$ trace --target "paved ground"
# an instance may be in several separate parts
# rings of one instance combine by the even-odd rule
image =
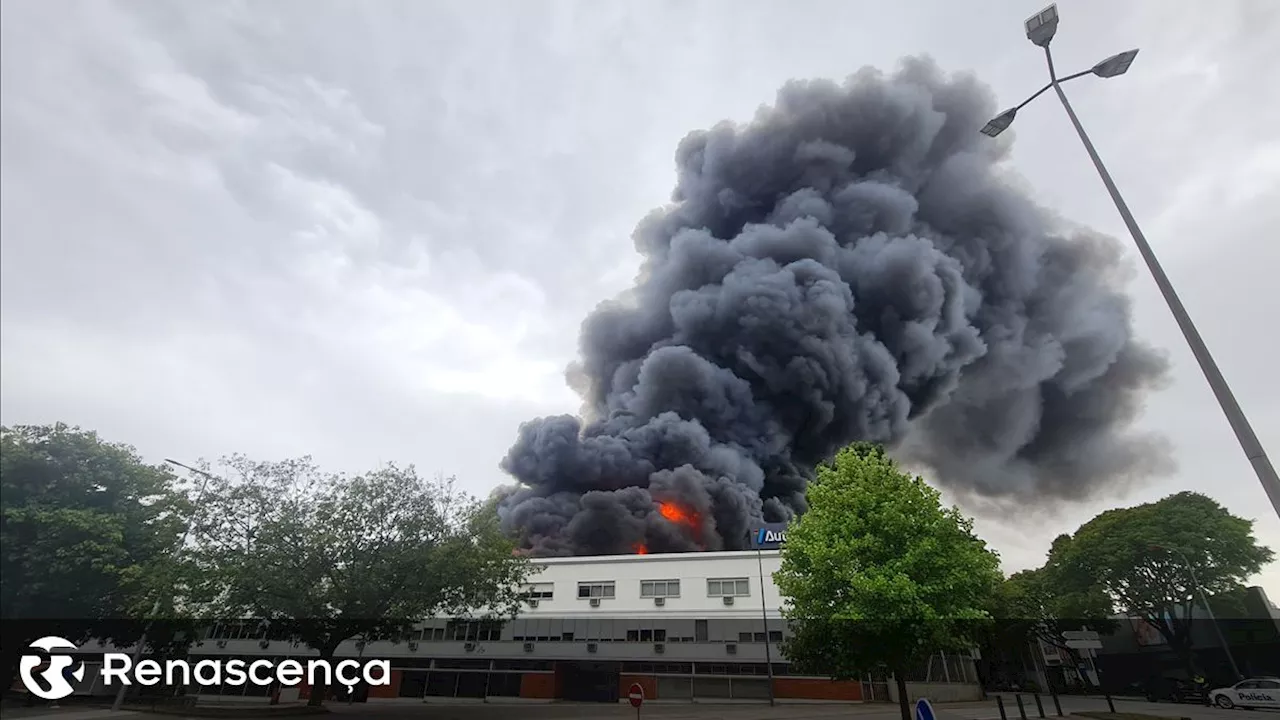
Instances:
[[[1218,708],[1192,704],[1152,703],[1136,699],[1113,699],[1116,711],[1189,718],[1193,720],[1280,720],[1280,711],[1263,711],[1222,710]],[[949,713],[968,720],[999,720],[1000,714],[993,698],[991,702],[946,708]],[[1064,714],[1089,711],[1108,712],[1106,698],[1096,697],[1063,696],[1059,698]],[[1002,694],[1008,720],[1021,720],[1016,702],[1012,694]],[[1037,720],[1040,716],[1033,696],[1022,695],[1027,720]],[[1041,700],[1047,718],[1057,717],[1052,697],[1042,696]]]
[[[449,705],[411,703],[404,705],[348,705],[337,703],[330,706],[333,713],[342,715],[415,718],[426,720],[511,720],[515,718],[534,720],[629,720],[636,715],[630,705],[567,704],[495,704]],[[836,704],[783,704],[773,707],[755,704],[724,705],[708,704],[669,704],[649,703],[642,708],[641,719],[668,720],[820,720],[855,717],[859,720],[898,720],[897,705],[879,704],[840,705]],[[1189,718],[1193,720],[1280,720],[1280,712],[1227,710],[1190,704],[1151,703],[1135,700],[1116,700],[1116,711]],[[988,702],[935,705],[941,720],[1001,720],[995,699]],[[1086,711],[1108,711],[1105,698],[1061,698],[1063,714]],[[1039,720],[1040,716],[1032,696],[1023,696],[1027,720]],[[1016,703],[1011,695],[1006,699],[1006,720],[1021,720]],[[1047,719],[1058,717],[1050,697],[1042,698]]]
[[[480,703],[468,704],[405,703],[401,704],[347,704],[338,702],[328,704],[332,714],[352,717],[417,718],[424,720],[612,720],[631,720],[637,716],[633,708],[625,704],[612,705],[567,703],[537,704]],[[783,704],[773,707],[757,704],[672,704],[648,703],[643,707],[640,720],[824,720],[853,717],[857,720],[898,720],[898,710],[894,704]],[[1124,699],[1114,701],[1117,711],[1205,720],[1280,720],[1280,711],[1254,711],[1226,710],[1198,705],[1158,703]],[[3,713],[4,720],[23,718],[46,720],[106,720],[174,717],[71,707],[57,708],[17,708],[6,706]],[[940,720],[1001,720],[995,699],[988,702],[936,704]],[[1107,711],[1106,701],[1101,698],[1063,697],[1061,702],[1064,715],[1085,711]],[[1013,695],[1005,695],[1006,720],[1022,720]],[[1040,720],[1039,712],[1032,697],[1023,695],[1027,720]],[[1042,699],[1046,718],[1050,720],[1058,716],[1050,697]]]
[[[0,712],[4,720],[32,719],[51,720],[105,720],[109,718],[115,718],[135,720],[144,717],[139,713],[123,711],[114,713],[107,709],[94,709],[74,706],[66,707],[26,707],[5,705]]]

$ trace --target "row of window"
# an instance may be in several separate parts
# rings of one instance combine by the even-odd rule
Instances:
[[[750,595],[750,578],[711,578],[706,580],[707,586],[707,597],[746,597]],[[640,580],[640,598],[679,598],[681,594],[681,581],[676,579]],[[582,599],[606,599],[616,597],[616,581],[584,581],[577,584],[577,598]],[[525,596],[531,600],[550,600],[554,598],[554,583],[536,583],[525,587]]]
[[[710,640],[730,642],[736,637],[738,642],[764,642],[764,632],[742,632],[721,622],[719,630],[712,634],[707,620],[691,620],[677,624],[681,629],[625,627],[626,625],[645,624],[621,619],[600,621],[532,621],[528,623],[517,620],[513,625],[513,641],[563,642],[706,642]],[[504,621],[450,620],[443,626],[417,628],[394,640],[398,642],[413,641],[497,642],[503,640]],[[212,626],[205,640],[238,639],[281,639],[252,625],[246,627],[235,622]],[[770,630],[769,637],[770,642],[781,642],[782,632]],[[297,638],[282,638],[287,643]]]
[[[655,628],[653,629],[638,629],[626,630],[625,638],[603,638],[595,641],[602,642],[686,642],[690,643],[707,641],[705,637],[668,635],[667,629]],[[537,635],[513,636],[512,640],[518,642],[588,642],[587,638],[575,636],[574,632],[565,632],[558,635]],[[737,641],[741,643],[763,643],[766,639],[765,632],[739,632]],[[784,635],[782,631],[768,631],[768,641],[772,643],[782,643]]]

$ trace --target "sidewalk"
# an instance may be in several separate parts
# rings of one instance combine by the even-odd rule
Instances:
[[[139,717],[141,713],[126,711],[113,712],[109,709],[99,708],[91,708],[77,705],[54,707],[47,706],[25,707],[20,705],[10,706],[6,705],[0,712],[5,720],[13,718],[47,718],[51,720],[98,720],[104,718],[130,718]]]

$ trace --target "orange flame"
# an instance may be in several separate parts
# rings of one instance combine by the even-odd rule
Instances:
[[[647,546],[645,543],[640,543],[635,546],[635,550],[636,554],[641,555],[645,555],[649,553]]]
[[[666,519],[672,522],[681,524],[692,525],[696,524],[696,516],[686,511],[674,503],[666,502],[662,502],[659,506],[659,513]]]

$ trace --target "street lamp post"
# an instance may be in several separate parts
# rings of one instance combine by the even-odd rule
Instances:
[[[1181,550],[1165,546],[1153,545],[1152,549],[1174,553],[1180,559],[1188,574],[1193,586],[1203,605],[1234,674],[1237,680],[1244,678],[1239,670],[1224,634],[1221,629],[1209,603],[1208,598],[1194,571],[1193,565]]]
[[[1280,517],[1280,480],[1263,447],[1212,356],[1098,154],[1062,89],[1062,83],[1090,74],[1103,78],[1117,77],[1127,71],[1138,53],[1136,49],[1117,54],[1100,62],[1090,69],[1058,78],[1050,51],[1050,44],[1059,23],[1056,3],[1028,19],[1025,24],[1028,39],[1044,49],[1050,78],[1049,83],[1020,104],[1001,113],[986,124],[980,132],[991,137],[997,136],[1011,125],[1019,110],[1050,88],[1055,91],[1177,323],[1223,411],[1259,481],[1270,500],[1276,514]]]
[[[764,626],[764,635],[766,662],[769,690],[769,700],[771,706],[776,705],[774,682],[769,635],[768,615],[765,594],[766,587],[762,559],[762,551],[760,546],[757,542],[757,557],[759,573],[762,616],[762,622]]]
[[[192,509],[192,515],[203,498],[208,483],[214,476],[208,473],[189,466],[177,461],[165,458],[164,462],[187,470],[202,476],[203,480]],[[150,628],[149,622],[141,634],[131,655],[131,666],[136,666],[139,661],[147,640],[147,635]],[[177,560],[180,556],[189,537],[193,518],[189,517],[182,538],[172,553],[171,560]],[[119,711],[124,703],[128,685],[121,684],[112,704],[112,711]],[[162,598],[158,597],[153,604],[149,617],[154,618],[159,612],[162,606]]]

